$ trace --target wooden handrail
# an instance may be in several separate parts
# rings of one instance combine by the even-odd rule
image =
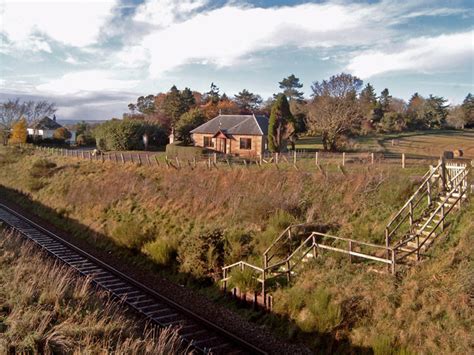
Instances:
[[[439,163],[431,172],[429,171],[421,178],[424,179],[422,183],[419,187],[411,196],[395,216],[391,219],[387,225],[387,227],[391,225],[398,217],[402,212],[405,209],[409,206],[409,204],[422,189],[425,185],[432,177],[441,166],[442,163]]]
[[[423,240],[423,242],[419,245],[417,249],[421,248],[436,230],[456,204],[459,202],[466,193],[466,189],[463,189],[462,186],[465,182],[465,178],[467,177],[469,170],[465,169],[456,175],[456,178],[463,174],[463,179],[459,180],[458,182],[445,197],[444,201],[435,209],[428,219],[420,229],[420,233],[417,234],[397,243],[394,247],[395,250],[399,248],[418,237],[426,228],[432,221],[442,208],[444,207],[455,192],[458,187],[461,187],[459,196],[456,199],[451,205],[437,224]]]
[[[264,271],[264,269],[246,262],[244,261],[240,261],[233,264],[226,266],[222,268],[223,271],[226,270],[233,268],[237,266],[243,265],[251,268],[257,271],[262,272]]]

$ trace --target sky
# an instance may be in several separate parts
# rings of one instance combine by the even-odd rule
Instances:
[[[63,120],[102,120],[121,116],[138,96],[168,91],[172,85],[204,92],[214,83],[230,97],[245,88],[266,98],[279,91],[278,82],[292,73],[300,78],[306,98],[311,96],[311,84],[342,72],[350,73],[373,85],[378,93],[387,87],[392,95],[408,100],[415,91],[426,97],[430,94],[446,97],[451,104],[460,104],[468,92],[474,92],[474,0],[409,0],[354,1],[262,0],[257,1],[221,0],[0,0],[0,102],[9,98],[46,99],[57,104],[57,118]]]

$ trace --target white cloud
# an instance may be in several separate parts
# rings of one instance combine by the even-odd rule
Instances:
[[[154,26],[165,27],[173,24],[180,19],[185,18],[195,11],[201,8],[207,4],[209,0],[147,0],[137,8],[137,11],[133,20],[152,24]]]
[[[0,28],[8,37],[11,41],[19,43],[27,40],[33,33],[42,33],[60,42],[75,46],[83,46],[92,44],[97,38],[101,27],[111,13],[116,0],[2,0],[1,14],[0,19]]]
[[[144,22],[153,28],[138,44],[134,43],[133,53],[147,52],[146,56],[140,57],[141,65],[150,57],[150,75],[155,78],[180,66],[193,63],[206,64],[213,64],[219,67],[230,66],[245,63],[250,55],[262,51],[287,46],[303,48],[329,48],[351,46],[364,46],[371,47],[383,43],[391,45],[390,40],[396,37],[398,32],[392,26],[420,16],[442,16],[462,13],[463,10],[447,8],[432,8],[425,6],[420,10],[419,4],[396,1],[382,1],[374,4],[331,1],[322,4],[306,3],[300,5],[262,8],[231,1],[222,7],[202,10],[209,0],[184,0],[179,2],[171,0],[149,0],[139,7],[134,20]]]
[[[57,79],[54,79],[46,83],[36,86],[36,89],[41,92],[47,92],[57,94],[75,94],[86,91],[90,92],[113,91],[120,91],[133,88],[140,82],[136,80],[129,80],[116,78],[113,72],[102,70],[86,70],[84,71],[80,71],[68,73]]]
[[[362,78],[366,78],[383,73],[399,71],[428,72],[435,70],[456,70],[460,66],[473,63],[474,59],[474,31],[442,35],[435,37],[421,37],[412,39],[400,46],[395,46],[389,50],[372,50],[360,53],[353,58],[348,65],[347,70]]]
[[[325,47],[364,44],[383,39],[389,30],[383,25],[375,31],[373,29],[382,19],[379,5],[362,5],[358,4],[344,5],[330,3],[324,4],[308,4],[289,7],[259,8],[244,6],[230,5],[192,15],[188,20],[176,19],[174,7],[166,7],[164,21],[158,9],[147,17],[144,13],[149,8],[143,8],[139,16],[143,20],[149,20],[151,25],[158,25],[157,29],[143,39],[141,46],[149,50],[151,62],[150,69],[151,75],[155,77],[182,65],[190,63],[212,63],[218,66],[230,66],[237,63],[246,56],[259,51],[290,45],[301,47]],[[169,1],[156,1],[154,3],[169,3]]]

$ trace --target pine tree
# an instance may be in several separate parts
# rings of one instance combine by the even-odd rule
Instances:
[[[361,92],[359,96],[359,100],[361,108],[361,111],[366,121],[370,121],[373,119],[374,111],[375,107],[376,109],[377,99],[376,94],[373,86],[369,82]]]
[[[381,107],[384,113],[387,112],[389,112],[390,104],[392,97],[389,93],[389,92],[388,88],[385,88],[381,93],[379,100]]]
[[[218,103],[220,99],[219,88],[212,82],[210,87],[210,91],[206,93],[205,92],[205,97],[206,97],[208,101],[210,101],[215,104],[217,104]]]
[[[303,84],[300,83],[300,79],[298,78],[293,74],[292,74],[280,82],[279,83],[279,88],[283,89],[283,94],[286,96],[289,101],[298,100],[303,100],[303,93],[304,92],[297,90],[302,88]]]
[[[181,93],[181,96],[183,103],[185,111],[188,111],[196,105],[196,101],[193,93],[190,88],[186,87]]]
[[[464,100],[462,105],[461,106],[463,112],[465,125],[468,126],[474,125],[474,99],[473,94],[469,93]]]
[[[163,109],[165,113],[169,118],[171,123],[171,126],[174,127],[176,123],[182,115],[187,111],[180,92],[174,84],[168,93],[167,93],[163,103]]]
[[[427,124],[429,128],[442,128],[446,123],[446,119],[448,115],[448,111],[449,105],[446,105],[447,100],[445,98],[436,96],[430,95],[426,102],[424,112],[424,120]]]
[[[262,103],[262,99],[259,94],[254,94],[250,92],[246,89],[243,89],[242,91],[235,95],[235,102],[244,113],[251,113],[258,108],[258,106]]]
[[[15,123],[13,124],[12,129],[12,134],[9,140],[10,145],[11,144],[15,144],[26,143],[27,139],[27,126],[26,119],[23,117]]]
[[[269,123],[268,140],[268,147],[271,152],[280,152],[285,150],[287,138],[294,132],[293,121],[293,117],[290,111],[288,100],[284,94],[280,94],[276,100],[272,107]]]
[[[407,110],[408,126],[412,128],[426,128],[427,124],[424,121],[424,108],[426,100],[422,96],[415,92],[410,99],[408,103]]]

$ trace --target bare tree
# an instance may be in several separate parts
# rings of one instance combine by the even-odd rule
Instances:
[[[342,73],[321,82],[314,82],[312,86],[313,96],[312,102],[308,105],[309,113],[307,119],[307,126],[311,132],[321,134],[323,145],[325,150],[336,150],[338,147],[338,142],[343,134],[347,133],[359,123],[361,119],[361,110],[357,98],[357,94],[362,86],[362,80],[349,74]]]
[[[56,110],[55,104],[45,100],[35,101],[31,100],[23,102],[18,98],[14,99],[15,100],[10,99],[0,104],[0,126],[4,129],[10,129],[15,122],[24,117],[29,124],[30,124],[46,116],[54,114]]]

